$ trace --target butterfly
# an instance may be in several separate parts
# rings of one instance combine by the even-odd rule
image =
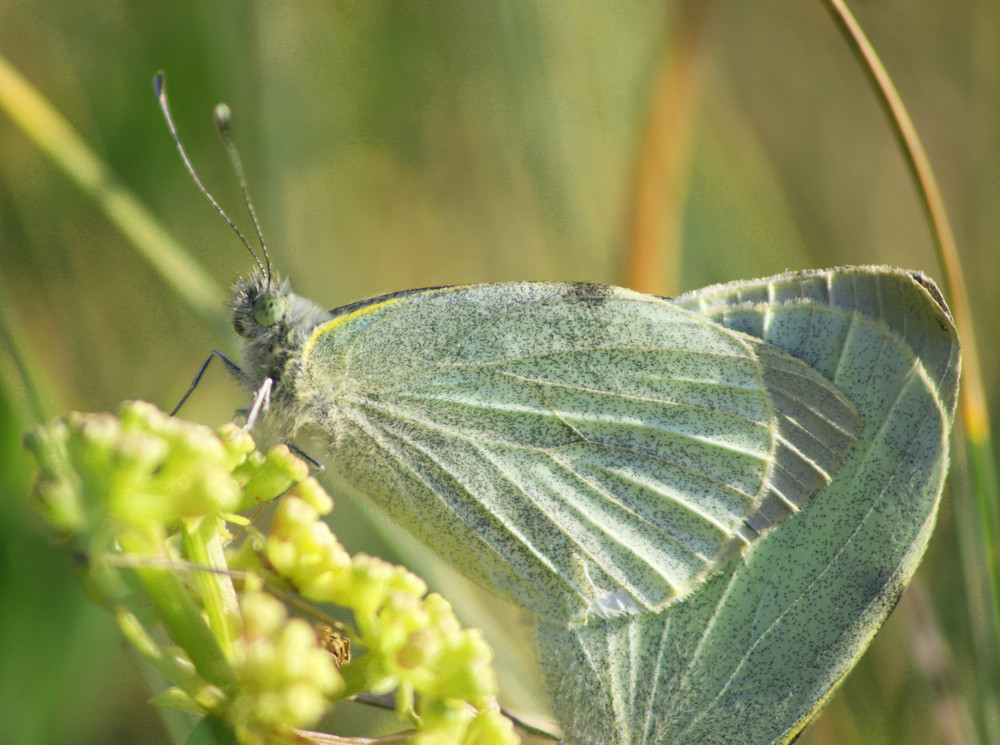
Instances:
[[[958,340],[947,307],[933,282],[922,274],[888,267],[843,267],[709,287],[672,300],[593,283],[521,282],[407,290],[324,311],[275,276],[262,239],[263,262],[244,239],[258,266],[233,287],[232,321],[243,342],[242,364],[218,354],[255,399],[247,422],[277,439],[312,443],[330,470],[469,578],[532,614],[553,709],[573,743],[789,742],[859,658],[915,569],[932,529],[943,484],[960,361]],[[224,110],[217,110],[221,129],[239,172]],[[160,104],[170,120],[159,77]]]

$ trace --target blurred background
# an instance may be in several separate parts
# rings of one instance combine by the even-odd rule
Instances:
[[[0,108],[0,439],[0,743],[161,743],[172,737],[109,614],[89,602],[75,578],[71,557],[55,546],[27,503],[33,465],[19,444],[20,430],[36,419],[22,381],[26,375],[40,393],[46,419],[71,409],[106,410],[134,397],[172,408],[212,348],[239,355],[227,318],[228,286],[251,259],[185,174],[152,94],[152,74],[165,70],[176,124],[202,179],[239,225],[251,230],[210,112],[217,101],[229,102],[251,189],[276,267],[302,294],[329,308],[383,292],[420,286],[519,279],[586,279],[670,294],[712,283],[803,268],[864,263],[896,264],[941,277],[915,190],[874,96],[820,3],[717,1],[342,3],[195,0],[155,3],[0,0],[0,56],[58,110],[101,160],[115,180],[82,190],[33,140],[29,129]],[[936,534],[916,579],[862,661],[799,743],[964,743],[1000,729],[982,581],[982,558],[966,539],[976,520],[959,443]],[[864,0],[854,8],[909,107],[942,185],[965,267],[990,403],[996,398],[1000,206],[1000,4],[993,0]],[[545,705],[527,649],[531,631],[507,610],[486,603],[467,582],[439,569],[392,529],[343,498],[333,516],[334,529],[346,546],[409,564],[458,605],[465,621],[483,626],[497,650],[506,706],[544,718]],[[191,254],[215,284],[215,299],[200,316],[152,267],[93,198],[118,185],[128,190]],[[220,367],[210,370],[183,413],[209,425],[225,422],[245,399]],[[345,735],[365,731],[354,706],[338,715]]]

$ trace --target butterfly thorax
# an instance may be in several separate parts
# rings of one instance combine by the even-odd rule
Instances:
[[[316,326],[330,319],[330,313],[306,299],[292,293],[288,281],[270,280],[258,271],[245,279],[240,277],[233,288],[232,313],[233,326],[243,340],[243,383],[251,393],[256,392],[268,377],[272,380],[271,410],[279,416],[268,416],[270,427],[283,438],[292,438],[302,418],[298,410],[304,399],[295,388],[301,372],[303,347]]]

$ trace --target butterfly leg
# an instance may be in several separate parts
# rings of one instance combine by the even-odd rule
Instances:
[[[199,383],[213,357],[217,357],[223,361],[232,375],[242,382],[246,379],[246,375],[241,367],[217,349],[213,351],[201,366],[188,390],[170,413],[174,417],[193,392]]]
[[[294,454],[311,465],[316,470],[321,472],[325,470],[325,464],[324,464],[292,443],[285,443]]]

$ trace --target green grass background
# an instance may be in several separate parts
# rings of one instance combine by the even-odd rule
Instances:
[[[136,3],[0,2],[0,53],[58,109],[111,170],[190,251],[219,285],[217,317],[225,320],[228,284],[251,264],[246,252],[197,191],[180,164],[152,94],[152,75],[165,69],[177,126],[201,177],[238,223],[249,229],[234,179],[209,117],[216,101],[229,102],[254,198],[276,266],[303,294],[330,308],[385,291],[428,285],[520,279],[569,279],[623,283],[636,167],[656,61],[675,39],[673,2],[241,2],[218,0]],[[4,113],[0,112],[0,297],[5,343],[0,364],[0,743],[159,743],[170,738],[134,659],[123,647],[110,616],[84,597],[69,556],[52,542],[26,501],[33,466],[19,444],[19,430],[33,421],[12,345],[45,401],[45,415],[114,408],[122,399],[143,398],[170,409],[212,348],[238,355],[235,333],[221,336],[174,294],[95,205]],[[818,2],[717,0],[697,46],[699,85],[690,141],[678,267],[671,291],[800,268],[856,263],[892,263],[940,276],[917,198],[885,121],[851,56]],[[958,743],[998,736],[995,657],[974,536],[976,519],[959,445],[936,535],[919,574],[865,657],[800,743]],[[907,103],[937,170],[965,266],[990,403],[996,399],[1000,251],[1000,5],[993,0],[866,0],[854,8]],[[333,527],[347,546],[410,564],[462,605],[466,620],[486,625],[498,649],[506,703],[518,711],[545,711],[526,647],[531,632],[454,576],[439,571],[404,539],[342,498]],[[184,414],[211,425],[227,421],[244,396],[220,368],[209,372]]]

